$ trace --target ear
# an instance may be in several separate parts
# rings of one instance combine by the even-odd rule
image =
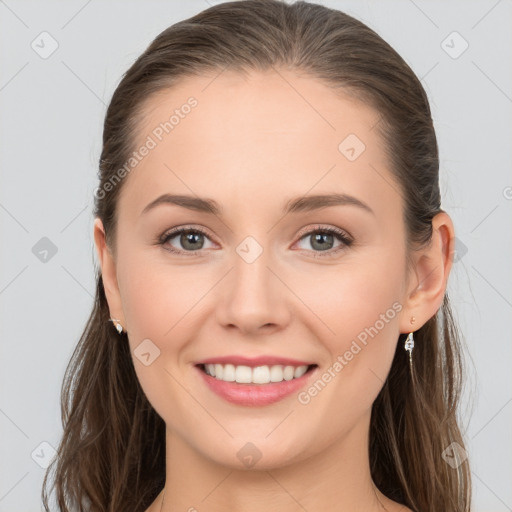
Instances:
[[[107,244],[103,224],[100,218],[96,218],[94,222],[94,239],[97,253],[100,264],[103,283],[111,317],[117,319],[126,331],[126,326],[119,289],[117,279],[115,261]]]
[[[433,317],[442,305],[453,261],[455,246],[455,239],[453,223],[449,215],[445,212],[439,212],[432,220],[432,238],[428,246],[414,254],[414,266],[409,277],[409,286],[400,324],[400,333],[407,333],[417,330]],[[415,322],[411,324],[411,317],[415,317]]]

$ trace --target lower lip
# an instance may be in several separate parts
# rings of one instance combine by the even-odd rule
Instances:
[[[316,371],[318,367],[314,367],[308,371],[303,376],[287,381],[285,380],[279,383],[257,384],[246,384],[234,382],[228,382],[217,379],[205,373],[200,367],[196,366],[197,371],[199,372],[209,388],[218,395],[227,401],[237,405],[248,406],[262,406],[271,404],[279,401],[300,390]]]

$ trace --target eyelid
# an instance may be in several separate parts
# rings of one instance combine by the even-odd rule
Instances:
[[[352,243],[354,240],[352,236],[345,230],[331,225],[325,225],[317,224],[313,226],[314,227],[309,226],[300,230],[297,236],[300,240],[305,235],[309,235],[314,233],[319,232],[325,231],[335,233],[342,236],[348,240]]]
[[[190,231],[195,231],[199,232],[204,235],[210,237],[209,233],[203,227],[194,225],[185,225],[181,226],[178,226],[167,230],[157,239],[161,241],[164,240],[172,235],[180,234],[181,232]]]

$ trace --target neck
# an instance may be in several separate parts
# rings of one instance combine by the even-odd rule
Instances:
[[[369,414],[362,422],[341,438],[330,440],[326,439],[323,451],[301,458],[299,453],[287,466],[273,464],[269,459],[264,466],[264,456],[250,469],[241,470],[236,458],[232,466],[220,464],[200,453],[175,432],[166,430],[166,473],[165,500],[160,496],[156,503],[162,512],[178,510],[229,510],[235,512],[268,512],[275,509],[281,512],[295,512],[298,506],[308,511],[323,510],[343,511],[364,510],[370,512],[385,512],[386,499],[375,487],[371,479],[369,464],[368,441]],[[239,440],[235,445],[243,446],[246,440]]]

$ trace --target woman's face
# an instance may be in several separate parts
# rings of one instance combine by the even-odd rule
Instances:
[[[273,467],[304,459],[351,438],[354,450],[366,449],[366,430],[372,405],[387,376],[400,332],[409,332],[410,313],[403,305],[409,295],[402,197],[393,178],[377,128],[379,114],[367,105],[331,90],[317,80],[282,71],[252,73],[246,78],[231,72],[185,79],[177,86],[149,98],[137,146],[137,162],[125,177],[119,200],[115,284],[108,283],[107,295],[111,309],[127,331],[136,371],[145,394],[166,423],[170,435],[199,454],[222,465],[240,467],[260,457],[258,467]],[[222,396],[206,382],[220,383],[197,366],[199,362],[214,358],[223,361],[229,357],[275,358],[257,374],[279,380],[284,377],[274,367],[281,357],[316,366],[295,383],[254,384],[254,393],[240,398],[236,391],[251,384],[221,382]],[[162,200],[149,206],[164,194],[190,197],[180,205]],[[335,194],[342,200],[328,204],[305,199]],[[201,201],[214,201],[219,211],[212,213],[196,206]],[[165,235],[175,228],[188,228],[189,235]],[[245,380],[244,369],[235,369],[235,379]],[[286,386],[293,388],[289,394],[279,395]]]

